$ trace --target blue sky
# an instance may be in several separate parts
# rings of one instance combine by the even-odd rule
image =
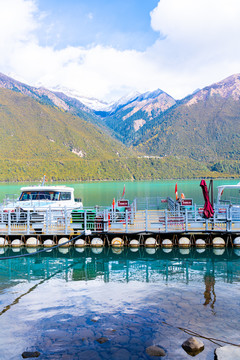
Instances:
[[[109,102],[114,101],[132,92],[154,91],[159,88],[177,99],[181,99],[197,89],[212,84],[240,71],[240,49],[239,45],[240,31],[240,0],[86,0],[0,0],[0,72],[33,86],[42,86],[50,89],[63,91],[78,96],[94,97]]]
[[[79,0],[64,0],[39,0],[38,3],[39,10],[46,13],[46,17],[44,20],[45,28],[45,32],[38,34],[42,45],[52,45],[58,48],[62,48],[68,45],[77,46],[86,46],[90,44],[100,44],[106,46],[111,46],[123,50],[130,49],[143,50],[154,43],[158,36],[153,30],[150,25],[150,12],[158,5],[158,0],[120,0]]]

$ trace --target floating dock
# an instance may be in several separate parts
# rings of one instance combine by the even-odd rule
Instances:
[[[173,206],[173,199],[154,198],[154,203],[147,197],[144,202],[137,199],[122,211],[114,207],[110,209],[98,207],[72,211],[66,207],[62,210],[50,208],[42,214],[38,212],[33,218],[31,211],[24,212],[24,218],[21,211],[15,212],[0,210],[0,247],[10,246],[15,247],[36,247],[40,246],[49,247],[59,245],[63,247],[74,246],[79,248],[88,246],[95,247],[110,246],[118,248],[125,246],[136,248],[140,246],[151,247],[161,247],[170,248],[176,246],[187,248],[192,246],[201,247],[211,246],[216,247],[234,246],[240,248],[240,212],[228,207],[215,207],[214,216],[210,219],[203,218],[202,207],[194,206],[182,208]]]

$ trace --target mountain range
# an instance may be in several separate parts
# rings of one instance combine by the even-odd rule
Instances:
[[[240,154],[240,74],[233,75],[224,80],[201,89],[181,100],[176,100],[160,89],[142,94],[134,92],[112,104],[105,104],[93,99],[86,99],[68,90],[59,88],[51,90],[29,86],[0,73],[0,125],[1,129],[0,158],[0,180],[28,180],[37,178],[47,171],[53,180],[60,179],[64,180],[149,179],[212,176],[239,176],[240,172],[239,160]]]

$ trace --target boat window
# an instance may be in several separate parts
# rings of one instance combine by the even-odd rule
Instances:
[[[60,200],[71,200],[71,193],[69,192],[61,192],[60,195]]]
[[[39,200],[55,201],[59,200],[59,192],[49,191],[25,191],[27,192],[22,192],[19,199],[20,201]]]
[[[53,200],[54,201],[58,201],[59,199],[59,192],[54,192],[53,197],[52,201]]]
[[[30,197],[30,193],[26,192],[22,192],[19,199],[21,201],[26,201],[32,199]]]

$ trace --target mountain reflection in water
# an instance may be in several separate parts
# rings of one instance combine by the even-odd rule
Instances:
[[[2,260],[0,264],[0,324],[3,335],[0,339],[1,359],[20,359],[23,351],[39,351],[43,359],[138,359],[150,359],[146,352],[148,346],[160,344],[166,351],[166,359],[186,359],[186,354],[180,345],[193,333],[204,336],[205,351],[198,355],[198,360],[209,360],[214,358],[214,350],[217,346],[213,339],[219,339],[218,344],[224,341],[238,344],[239,323],[240,254],[238,249],[227,248],[223,249],[149,249],[141,248],[137,249],[87,248],[80,249],[68,248],[60,248],[22,258]],[[2,249],[2,256],[17,255],[12,249]],[[96,340],[102,337],[109,339],[105,344],[99,344]],[[20,249],[18,253],[28,253],[29,249]]]
[[[220,280],[226,282],[239,281],[240,271],[240,258],[237,249],[219,249],[205,249],[199,253],[197,249],[181,249],[175,248],[170,250],[162,249],[144,249],[146,248],[135,249],[93,248],[70,249],[64,248],[60,249],[48,250],[44,253],[39,254],[16,259],[5,260],[0,262],[0,291],[7,287],[26,280],[30,282],[43,278],[47,279],[56,273],[66,281],[88,281],[99,279],[105,282],[128,282],[132,281],[145,282],[165,282],[163,283],[179,282],[190,283],[194,281],[204,281],[205,285],[205,290],[204,295],[205,301],[204,305],[211,303],[212,308],[216,300],[216,295],[214,289],[215,282]],[[11,249],[7,249],[5,256],[17,255]],[[21,254],[25,253],[28,254],[27,249],[21,249]]]

